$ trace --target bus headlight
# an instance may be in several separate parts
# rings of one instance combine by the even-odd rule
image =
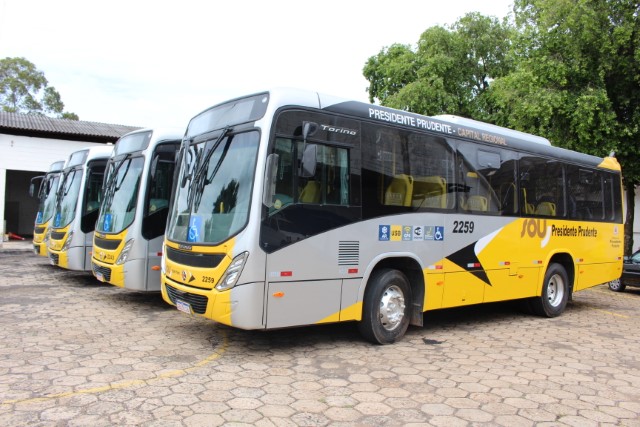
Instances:
[[[224,291],[233,288],[236,284],[244,267],[246,261],[249,255],[249,252],[244,252],[235,257],[218,283],[214,288],[219,291]]]
[[[117,259],[115,265],[120,265],[125,263],[127,259],[132,246],[134,242],[134,239],[129,239],[131,240],[127,241],[125,245]]]
[[[70,230],[67,236],[66,240],[61,249],[61,251],[67,251],[69,248],[71,244],[73,238],[73,234],[74,234],[72,230]]]

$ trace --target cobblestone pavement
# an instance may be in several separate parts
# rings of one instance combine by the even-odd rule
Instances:
[[[71,272],[47,265],[46,259],[27,252],[0,251],[0,426],[100,426],[123,425],[164,426],[249,426],[448,426],[481,425],[527,426],[640,426],[640,289],[615,294],[603,286],[577,293],[562,317],[547,320],[523,314],[515,303],[493,304],[425,313],[425,328],[411,328],[402,343],[377,347],[361,340],[353,323],[265,332],[237,330],[183,314],[164,303],[158,295],[131,292],[97,282],[90,275]]]

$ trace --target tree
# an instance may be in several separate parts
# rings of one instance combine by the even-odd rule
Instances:
[[[627,207],[625,253],[631,252],[635,188],[640,182],[639,144],[640,136],[640,37],[639,2],[630,0],[516,0],[514,9],[518,33],[514,40],[516,68],[512,73],[495,81],[488,96],[493,111],[492,122],[547,137],[556,145],[599,156],[605,156],[614,151],[622,166],[627,198]]]
[[[422,34],[415,50],[409,46],[396,44],[384,49],[377,55],[369,58],[363,70],[364,75],[370,83],[368,90],[371,103],[377,100],[383,105],[425,114],[447,113],[479,118],[488,114],[483,97],[493,79],[507,74],[510,69],[509,52],[512,29],[505,20],[502,24],[496,18],[486,17],[476,13],[469,13],[448,28],[437,26],[429,28]]]
[[[64,112],[64,105],[59,94],[54,87],[50,86],[42,71],[37,70],[34,64],[24,58],[7,58],[0,60],[0,105],[5,112],[11,112],[52,115],[59,118],[78,120],[76,113]]]
[[[506,20],[502,22],[473,13],[467,15],[450,27],[431,27],[422,34],[416,51],[405,45],[393,45],[368,60],[363,71],[370,84],[368,89],[371,102],[377,100],[384,105],[430,115],[442,113],[456,114],[547,137],[555,145],[599,156],[606,156],[613,151],[622,167],[627,199],[627,214],[625,229],[625,253],[631,253],[635,190],[640,181],[640,27],[640,3],[636,0],[515,0],[513,25]]]

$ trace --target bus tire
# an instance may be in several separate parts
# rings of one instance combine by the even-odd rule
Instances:
[[[558,263],[551,263],[548,268],[545,274],[542,291],[542,295],[531,300],[530,305],[533,313],[539,316],[551,318],[556,317],[563,313],[566,307],[569,297],[570,288],[568,275],[564,267]]]
[[[390,269],[382,269],[373,273],[368,283],[364,298],[362,319],[358,325],[358,329],[364,338],[376,344],[390,344],[399,340],[405,333],[409,325],[411,301],[411,290],[408,279],[401,271]]]

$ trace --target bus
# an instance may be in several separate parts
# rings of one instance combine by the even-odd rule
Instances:
[[[162,298],[182,311],[242,329],[270,329],[348,321],[356,322],[364,339],[385,345],[401,339],[409,325],[422,326],[425,311],[520,298],[532,313],[550,318],[561,315],[573,293],[617,278],[621,275],[623,247],[621,168],[613,155],[602,158],[555,147],[543,138],[459,117],[429,117],[366,103],[292,89],[279,89],[227,101],[203,111],[190,120],[181,148],[181,160],[167,226],[162,264]]]
[[[175,166],[175,159],[185,129],[144,129],[129,133],[118,140],[107,166],[100,209],[93,240],[92,268],[93,274],[98,280],[120,287],[141,291],[160,291],[160,260]]]
[[[34,253],[41,256],[47,256],[47,241],[46,239],[55,204],[55,199],[62,171],[64,167],[65,161],[61,160],[51,164],[49,170],[45,175],[36,177],[31,180],[29,192],[32,197],[35,197],[35,187],[37,182],[39,182],[39,189],[37,194],[38,202],[38,207],[34,227],[33,243]]]
[[[106,165],[113,149],[112,145],[96,146],[76,151],[71,154],[62,173],[61,180],[56,198],[56,202],[48,241],[47,252],[51,264],[67,269],[81,271],[91,271],[90,252],[92,248],[93,233],[98,214],[99,203]]]

